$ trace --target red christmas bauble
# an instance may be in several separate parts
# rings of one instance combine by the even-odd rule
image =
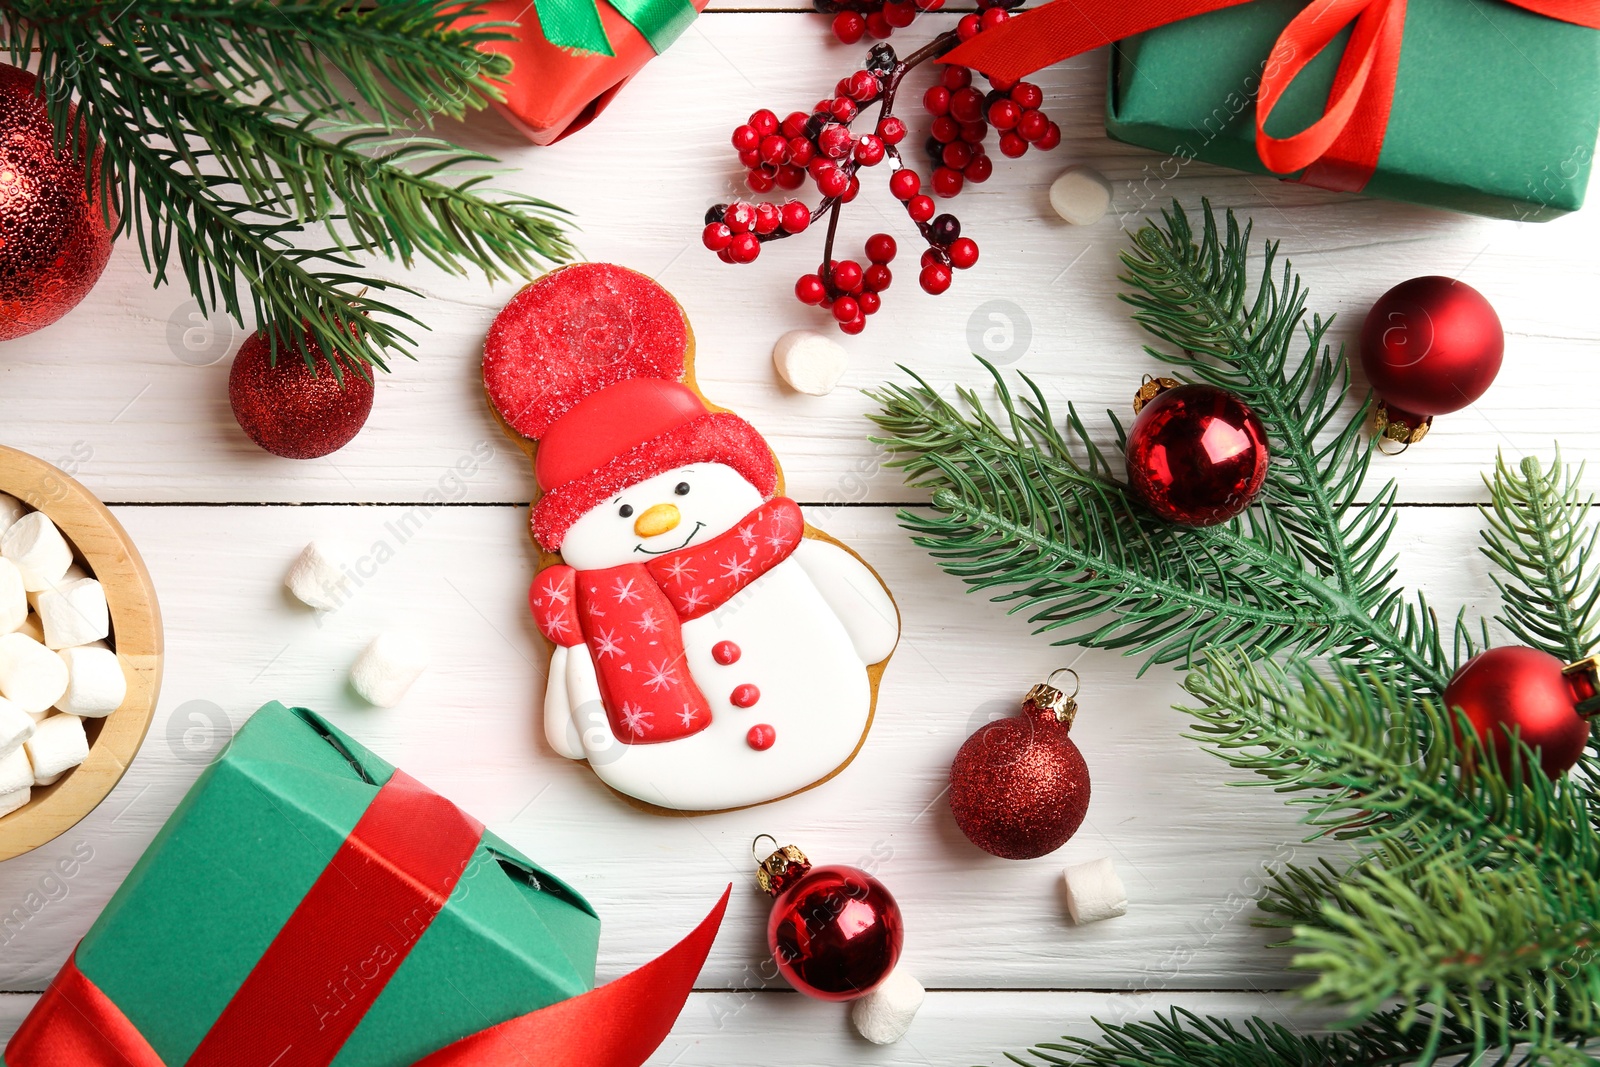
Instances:
[[[956,822],[967,837],[983,850],[1006,859],[1032,859],[1049,854],[1062,846],[1077,831],[1087,812],[1091,791],[1089,771],[1082,754],[1068,734],[1076,705],[1052,686],[1042,685],[1030,690],[1019,715],[986,724],[971,735],[960,749],[951,767],[949,799]]]
[[[1514,749],[1506,741],[1507,733],[1517,734],[1525,744],[1539,751],[1540,765],[1552,779],[1568,771],[1580,759],[1590,735],[1589,722],[1577,712],[1578,695],[1565,673],[1562,661],[1548,653],[1521,646],[1506,646],[1487,650],[1470,659],[1455,674],[1443,694],[1446,708],[1460,708],[1466,715],[1480,740],[1495,756],[1502,769],[1509,773]]]
[[[1266,477],[1269,455],[1266,432],[1258,417],[1240,399],[1224,389],[1204,384],[1179,385],[1168,379],[1160,379],[1141,390],[1136,419],[1127,439],[1126,462],[1131,488],[1141,501],[1164,520],[1194,526],[1217,525],[1245,511],[1260,491]]]
[[[0,64],[0,341],[23,336],[55,322],[82,301],[100,277],[110,257],[112,227],[107,225],[99,198],[87,197],[83,165],[68,151],[56,154],[53,128],[43,102],[35,95],[36,76],[12,65]]]
[[[1483,295],[1467,284],[1442,276],[1425,276],[1405,281],[1386,292],[1369,311],[1362,328],[1360,348],[1362,366],[1373,388],[1388,409],[1388,418],[1402,422],[1410,414],[1414,426],[1433,416],[1458,411],[1481,397],[1495,379],[1503,361],[1504,337],[1500,319]]]
[[[352,440],[367,421],[375,398],[370,369],[364,374],[341,359],[342,383],[325,355],[308,336],[307,344],[314,357],[315,370],[308,366],[297,348],[280,344],[275,367],[271,361],[271,345],[265,332],[258,332],[247,338],[234,359],[229,380],[230,403],[237,422],[256,444],[275,455],[296,459],[317,458],[334,452]]]
[[[871,993],[891,974],[900,956],[904,940],[903,920],[897,903],[882,882],[856,867],[840,865],[812,867],[799,850],[790,845],[766,860],[757,881],[775,897],[767,926],[769,948],[781,974],[798,991],[826,1001],[851,1001]]]

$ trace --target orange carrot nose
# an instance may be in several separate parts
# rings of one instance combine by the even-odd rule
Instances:
[[[634,531],[638,537],[649,538],[671,531],[679,525],[682,518],[678,509],[674,504],[665,503],[652,506],[642,513],[634,522]]]

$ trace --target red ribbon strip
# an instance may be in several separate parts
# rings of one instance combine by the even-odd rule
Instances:
[[[402,772],[396,770],[277,935],[186,1064],[195,1067],[328,1067],[445,902],[478,846],[484,827]],[[618,981],[469,1036],[425,1058],[415,1067],[526,1067],[532,1053],[540,1067],[639,1067],[669,1033],[709,952],[732,888],[695,931],[663,956]],[[78,968],[73,954],[4,1050],[7,1067],[165,1067],[165,1063],[117,1006]]]
[[[1312,0],[1279,36],[1263,68],[1256,110],[1256,147],[1263,164],[1276,174],[1304,171],[1299,181],[1331,189],[1359,192],[1374,174],[1388,125],[1403,42],[1406,0]],[[1151,0],[1145,4],[1122,0],[1055,0],[976,36],[945,55],[943,61],[970,67],[1012,82],[1054,63],[1141,32],[1250,0]],[[1281,138],[1266,133],[1267,120],[1296,76],[1347,27],[1353,27],[1322,117],[1300,133]],[[1600,29],[1600,0],[1504,0],[1532,12],[1585,27]]]

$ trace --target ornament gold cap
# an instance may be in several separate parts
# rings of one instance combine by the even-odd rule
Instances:
[[[1385,401],[1379,401],[1375,414],[1375,423],[1377,431],[1383,439],[1394,441],[1407,446],[1418,443],[1427,435],[1432,423],[1432,416],[1420,416],[1391,407]]]
[[[1032,687],[1024,699],[1025,705],[1038,709],[1050,711],[1058,721],[1069,728],[1074,722],[1079,707],[1075,699],[1081,685],[1081,679],[1071,667],[1055,670],[1045,682]],[[1074,687],[1071,693],[1064,692],[1053,684],[1055,677],[1063,673],[1070,673],[1074,679]]]
[[[1146,375],[1133,401],[1133,411],[1137,416],[1147,404],[1162,393],[1180,386],[1180,382],[1171,378]]]
[[[1563,672],[1573,696],[1577,713],[1586,720],[1600,714],[1600,656],[1591,656],[1563,667]]]
[[[759,860],[758,844],[764,837],[777,846],[776,839],[766,833],[756,837],[752,844],[752,855],[758,858],[756,881],[759,888],[770,896],[777,896],[794,881],[801,877],[811,869],[811,862],[797,846],[791,845],[778,847],[763,860]]]

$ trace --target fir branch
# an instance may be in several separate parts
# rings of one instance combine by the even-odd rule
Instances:
[[[1466,1063],[1472,1067],[1508,1067],[1540,1063],[1560,1066],[1595,1063],[1582,1049],[1586,1039],[1580,1035],[1564,1035],[1511,1051],[1497,1033],[1478,1034],[1454,1019],[1426,1013],[1409,1022],[1401,1011],[1383,1012],[1350,1031],[1320,1035],[1297,1034],[1284,1025],[1253,1018],[1242,1025],[1214,1017],[1204,1018],[1181,1008],[1150,1021],[1114,1024],[1096,1020],[1101,1032],[1097,1038],[1070,1037],[1032,1049],[1027,1057],[1007,1056],[1022,1067],[1386,1067],[1405,1064],[1430,1064],[1443,1060]]]
[[[458,117],[496,97],[509,61],[479,49],[507,36],[505,25],[480,22],[482,5],[444,0],[399,0],[367,8],[347,0],[276,3],[263,0],[142,0],[137,6],[89,0],[0,0],[14,57],[35,48],[46,102],[65,146],[104,143],[98,159],[84,164],[124,231],[135,230],[147,268],[163,283],[173,253],[203,312],[221,309],[243,323],[240,282],[251,288],[250,303],[274,345],[296,347],[311,361],[307,340],[362,367],[412,342],[399,324],[418,320],[387,303],[360,295],[367,289],[410,291],[360,275],[353,254],[376,252],[409,266],[419,257],[458,274],[474,268],[491,281],[527,276],[572,254],[556,208],[534,197],[484,193],[482,166],[494,160],[421,133],[438,113]],[[320,226],[331,246],[306,248],[305,235]],[[75,102],[77,124],[65,121]]]
[[[1484,477],[1492,502],[1481,509],[1486,521],[1482,551],[1501,573],[1493,576],[1502,598],[1502,613],[1495,617],[1519,642],[1548,652],[1569,663],[1591,656],[1600,637],[1600,573],[1591,566],[1600,542],[1600,527],[1587,522],[1594,499],[1581,490],[1582,466],[1574,472],[1563,466],[1559,450],[1547,471],[1534,456],[1525,457],[1514,470],[1501,454],[1492,477]]]

